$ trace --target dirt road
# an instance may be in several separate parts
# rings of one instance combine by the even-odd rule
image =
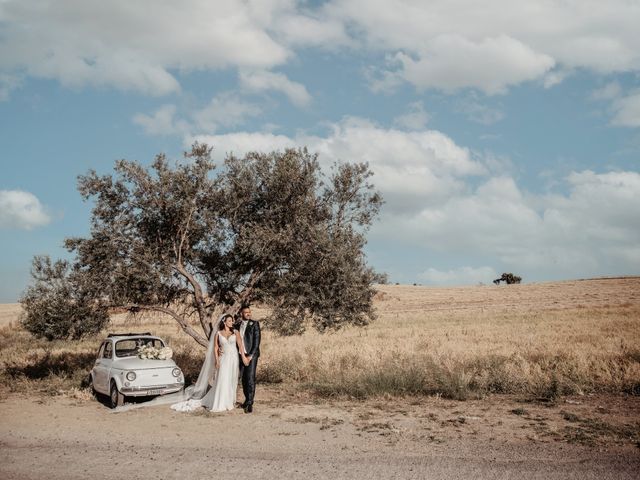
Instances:
[[[630,442],[597,439],[589,446],[567,443],[560,413],[572,408],[580,415],[581,405],[566,404],[552,409],[538,405],[527,405],[514,415],[514,405],[503,401],[453,402],[435,399],[350,402],[319,404],[262,391],[263,401],[250,416],[239,410],[226,414],[180,414],[162,406],[115,413],[95,400],[52,397],[24,399],[13,393],[0,402],[0,479],[172,479],[251,478],[410,479],[414,478],[443,479],[625,479],[638,478],[640,470],[640,450]],[[638,414],[638,399],[629,398],[616,407],[628,415],[627,421]],[[546,427],[540,429],[531,420],[536,419]],[[585,411],[594,409],[596,405],[584,405]]]

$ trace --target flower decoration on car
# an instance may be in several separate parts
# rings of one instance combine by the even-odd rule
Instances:
[[[153,346],[149,345],[145,345],[138,348],[137,356],[142,359],[146,359],[165,360],[172,358],[173,352],[170,347],[157,348]]]

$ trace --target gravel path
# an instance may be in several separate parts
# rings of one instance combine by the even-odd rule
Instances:
[[[114,413],[96,400],[56,397],[24,399],[14,393],[0,401],[0,479],[175,479],[252,478],[408,479],[612,479],[640,478],[640,449],[632,443],[598,441],[590,446],[570,444],[555,437],[535,439],[536,430],[517,415],[506,416],[502,422],[496,418],[513,406],[501,401],[451,402],[427,400],[422,404],[406,401],[383,402],[318,404],[292,401],[262,392],[263,401],[251,416],[237,410],[227,414],[181,414],[161,406]],[[620,404],[621,409],[638,408],[637,401],[632,404]]]

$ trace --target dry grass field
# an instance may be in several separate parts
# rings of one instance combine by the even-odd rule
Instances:
[[[271,478],[473,478],[608,479],[637,478],[640,454],[640,277],[531,284],[453,288],[381,285],[375,302],[379,319],[364,329],[351,328],[324,336],[311,331],[299,337],[277,337],[265,327],[258,373],[257,408],[253,415],[244,415],[239,408],[227,414],[205,413],[181,414],[162,406],[113,414],[103,403],[95,401],[83,383],[103,334],[77,342],[35,340],[18,326],[19,305],[4,305],[0,310],[0,478],[62,479],[115,476],[131,478],[209,478],[215,472]],[[166,338],[175,351],[175,359],[191,379],[197,374],[204,352],[169,319],[157,316],[132,318],[115,314],[108,331],[150,331]],[[265,312],[254,306],[254,317],[261,318]]]
[[[549,399],[562,395],[598,392],[640,394],[640,276],[533,284],[447,288],[381,285],[375,301],[378,319],[366,328],[351,328],[323,335],[310,331],[300,337],[280,337],[271,333],[265,323],[258,382],[302,387],[321,397],[347,397],[362,398],[380,395],[436,395],[456,399],[478,398],[487,393],[527,394],[534,398]],[[80,389],[102,335],[77,342],[35,340],[19,327],[19,305],[11,304],[0,307],[0,358],[4,389],[52,392]],[[166,338],[174,349],[178,363],[190,378],[197,374],[202,353],[192,340],[181,331],[172,319],[154,315],[134,318],[122,314],[114,316],[108,331],[150,331]],[[266,313],[254,307],[254,319]]]
[[[381,286],[377,302],[379,320],[364,330],[351,330],[326,336],[310,333],[300,338],[284,339],[268,337],[267,347],[276,347],[265,356],[270,363],[266,373],[276,379],[310,382],[318,393],[363,396],[380,393],[415,393],[440,394],[452,398],[462,398],[487,392],[524,393],[547,398],[559,395],[598,391],[640,393],[640,278],[619,278],[524,285],[439,288],[396,286]]]

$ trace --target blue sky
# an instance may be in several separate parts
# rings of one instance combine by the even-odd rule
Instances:
[[[117,158],[135,159],[147,164],[161,151],[176,159],[195,139],[213,144],[217,160],[230,151],[270,150],[305,145],[318,152],[324,166],[337,161],[368,161],[387,203],[369,236],[368,259],[374,267],[389,274],[391,282],[448,285],[488,283],[505,271],[517,273],[528,282],[589,277],[640,274],[640,40],[640,2],[546,1],[519,2],[334,0],[323,2],[284,0],[202,2],[2,0],[0,8],[0,302],[14,302],[29,282],[30,259],[37,254],[66,255],[61,247],[64,237],[87,234],[90,207],[77,194],[76,177],[91,168],[108,174]]]

